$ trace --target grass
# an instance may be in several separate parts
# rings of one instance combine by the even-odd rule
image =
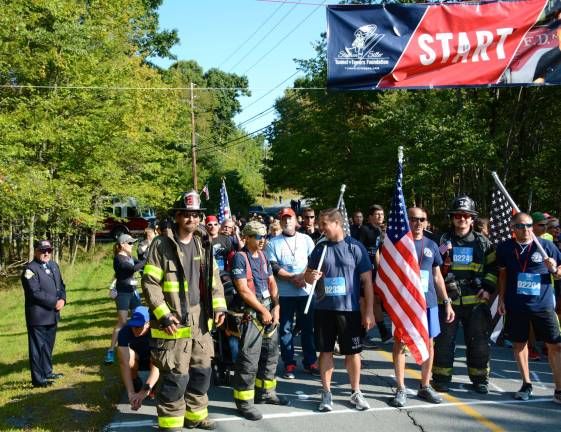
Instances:
[[[111,420],[115,405],[121,396],[122,390],[117,363],[111,366],[103,366],[103,358],[110,341],[111,331],[116,319],[115,304],[107,295],[107,288],[113,276],[111,252],[108,245],[100,245],[93,256],[83,254],[73,267],[62,265],[62,273],[67,292],[67,304],[62,311],[62,318],[59,324],[53,356],[53,367],[55,372],[61,372],[65,374],[51,388],[32,388],[29,369],[23,290],[19,280],[12,280],[9,287],[1,290],[2,300],[0,307],[0,342],[1,346],[0,367],[0,430],[67,431],[100,431]]]

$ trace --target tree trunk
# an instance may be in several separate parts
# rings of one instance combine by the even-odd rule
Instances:
[[[90,235],[90,239],[88,245],[89,247],[88,252],[93,254],[95,252],[96,240],[96,234],[95,230],[92,230]]]
[[[28,253],[28,261],[29,261],[33,260],[34,254],[35,229],[35,214],[32,214],[29,219],[29,232]]]

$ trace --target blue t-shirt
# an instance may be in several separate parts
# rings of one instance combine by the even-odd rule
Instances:
[[[256,257],[252,257],[250,252],[245,247],[243,250],[247,255],[251,268],[253,280],[255,288],[255,294],[258,299],[268,298],[270,295],[268,288],[268,277],[273,274],[272,269],[270,264],[264,255],[260,254]],[[233,259],[232,270],[232,278],[236,280],[239,279],[247,279],[246,260],[240,252],[237,252]]]
[[[437,306],[437,297],[434,283],[433,268],[443,264],[442,259],[437,244],[426,237],[419,240],[414,240],[418,261],[420,265],[421,275],[421,284],[425,297],[427,309],[429,308]]]
[[[130,347],[134,352],[138,354],[141,359],[146,358],[150,359],[150,347],[149,343],[150,337],[150,331],[146,332],[144,335],[137,337],[133,334],[131,327],[128,324],[121,328],[118,334],[118,347]]]
[[[508,313],[523,312],[536,312],[554,310],[554,294],[551,276],[537,247],[534,243],[521,246],[513,238],[497,245],[496,258],[497,267],[506,269],[505,305]],[[561,252],[550,240],[538,239],[549,257],[554,259],[558,266],[561,262]]]
[[[298,232],[293,236],[286,236],[282,234],[271,239],[268,244],[265,251],[268,260],[279,264],[286,272],[297,274],[302,273],[306,270],[308,259],[314,248],[314,243],[310,236]],[[312,285],[310,285],[305,288],[300,288],[295,286],[290,282],[279,277],[275,277],[279,292],[279,296],[284,297],[293,296],[308,296]]]
[[[321,269],[323,277],[317,281],[315,309],[342,311],[360,311],[359,303],[361,287],[360,274],[371,271],[371,264],[365,247],[358,241],[348,235],[344,240],[337,242],[328,241],[319,243],[314,249],[308,262],[308,268],[317,269],[323,248],[327,247],[325,258]]]

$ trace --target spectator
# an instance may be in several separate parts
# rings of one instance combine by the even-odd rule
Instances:
[[[360,231],[363,224],[363,220],[364,220],[363,214],[361,211],[357,210],[358,211],[355,211],[352,217],[352,224],[350,225],[350,229],[351,235],[352,237],[358,240],[359,238]]]
[[[485,236],[485,237],[489,237],[489,219],[487,218],[479,218],[479,217],[474,220],[473,230]]]
[[[306,234],[311,237],[315,244],[321,236],[321,234],[316,226],[316,218],[314,209],[307,207],[302,210],[302,222],[301,227],[298,231],[302,233]]]

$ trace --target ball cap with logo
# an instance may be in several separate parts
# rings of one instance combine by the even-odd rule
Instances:
[[[51,244],[50,241],[45,239],[46,240],[40,240],[35,242],[34,246],[36,250],[51,250],[53,249]]]
[[[177,211],[185,211],[202,212],[206,210],[206,208],[201,208],[200,205],[201,204],[199,195],[196,190],[191,190],[187,192],[183,192],[174,204],[174,207],[170,210]]]
[[[287,216],[292,217],[296,217],[296,215],[293,209],[291,208],[284,208],[280,210],[278,214],[278,219],[281,220],[282,220],[283,217]]]

